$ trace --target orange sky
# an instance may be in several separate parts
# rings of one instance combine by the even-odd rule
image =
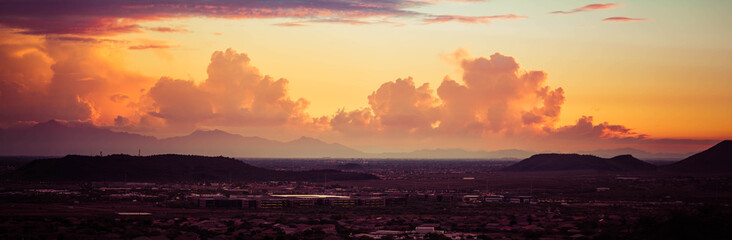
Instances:
[[[1,4],[0,26],[0,126],[11,127],[50,120],[89,121],[102,127],[160,137],[183,135],[198,129],[221,129],[242,135],[287,140],[306,135],[372,152],[429,148],[506,149],[570,151],[622,147],[634,147],[656,152],[685,152],[703,149],[718,140],[731,138],[732,96],[732,48],[729,44],[731,17],[722,10],[731,7],[730,1],[667,1],[662,9],[655,3],[588,3],[584,1],[531,2],[527,1],[336,1],[273,1],[236,3],[213,1],[172,5],[155,1],[140,6],[126,1],[70,1],[63,7],[31,1]]]

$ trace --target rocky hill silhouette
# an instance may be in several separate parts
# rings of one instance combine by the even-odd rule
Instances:
[[[287,171],[279,171],[255,167],[236,159],[224,157],[212,157],[189,155],[172,155],[134,156],[117,154],[106,156],[89,156],[71,155],[61,158],[35,160],[10,173],[9,177],[13,179],[33,181],[118,181],[141,182],[191,182],[214,181],[226,182],[275,181],[322,181],[326,178],[330,180],[358,180],[379,179],[372,174],[345,172],[334,170]]]
[[[559,154],[553,153],[551,154],[537,154],[503,169],[503,171],[515,171],[519,172],[534,171],[555,171],[578,170],[613,171],[646,171],[656,169],[656,166],[638,159],[630,155],[622,155],[611,158],[602,158],[592,155],[568,154]]]
[[[667,170],[675,172],[696,173],[721,173],[732,174],[732,140],[725,140],[706,150],[693,155],[685,159],[675,163],[662,167],[663,170]]]

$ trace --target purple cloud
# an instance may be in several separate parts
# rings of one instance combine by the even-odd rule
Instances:
[[[570,14],[582,12],[587,11],[598,10],[614,8],[624,6],[623,4],[619,3],[609,3],[605,4],[590,4],[568,11],[555,11],[550,13],[555,14]]]
[[[637,18],[619,17],[610,17],[602,20],[602,21],[607,22],[629,22],[644,21],[648,21],[651,19],[643,18]]]
[[[139,24],[143,22],[185,17],[243,18],[286,18],[349,19],[371,17],[413,16],[421,13],[404,9],[430,3],[405,0],[318,0],[308,1],[286,0],[265,0],[243,1],[216,0],[197,2],[187,2],[168,0],[153,0],[149,1],[135,0],[74,0],[68,1],[46,0],[29,0],[25,1],[4,1],[0,3],[0,24],[7,27],[20,29],[23,33],[43,35],[48,34],[69,34],[98,36],[137,32],[145,30],[166,31],[170,29],[160,28],[146,29]]]
[[[507,14],[505,15],[483,16],[473,16],[451,15],[439,15],[428,18],[423,21],[425,24],[440,23],[449,22],[453,21],[463,23],[469,23],[473,24],[478,23],[491,23],[492,20],[497,19],[512,19],[527,18],[527,16],[523,16],[512,14]]]

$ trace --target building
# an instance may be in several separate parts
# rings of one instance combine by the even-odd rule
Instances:
[[[386,199],[379,197],[372,197],[370,198],[360,199],[360,205],[362,205],[366,207],[385,207],[386,205]]]
[[[326,200],[329,204],[329,205],[337,207],[354,207],[358,205],[358,199],[349,199],[338,198],[334,199],[326,199]]]
[[[289,207],[298,207],[303,208],[321,206],[346,207],[349,208],[360,206],[372,208],[382,208],[391,205],[405,205],[408,197],[399,195],[395,196],[368,196],[358,197],[331,195],[233,195],[228,197],[221,195],[206,195],[192,194],[191,197],[197,201],[197,205],[201,208],[218,209],[252,208],[273,209],[279,209]]]
[[[512,203],[520,203],[527,204],[532,202],[533,198],[532,196],[513,196],[515,197],[511,197],[509,201]]]
[[[289,199],[289,206],[294,207],[311,207],[316,206],[316,199]]]
[[[466,203],[477,203],[481,201],[480,195],[464,195],[462,199],[463,202]]]
[[[285,207],[288,206],[288,200],[286,199],[275,199],[269,198],[271,199],[264,199],[258,200],[258,204],[257,206],[258,208],[267,209],[280,209]]]
[[[225,208],[230,209],[243,208],[244,204],[244,199],[234,198],[200,198],[196,200],[198,200],[198,204],[200,208],[221,209]]]
[[[484,202],[491,202],[495,203],[496,202],[503,202],[504,198],[504,196],[503,195],[499,195],[489,194],[484,197]]]

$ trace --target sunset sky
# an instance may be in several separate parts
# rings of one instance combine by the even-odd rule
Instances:
[[[386,0],[246,1],[212,0],[199,3],[169,0],[125,1],[72,0],[68,1],[0,0],[0,128],[14,128],[52,120],[90,122],[101,127],[163,138],[188,134],[197,129],[219,129],[242,135],[289,141],[304,135],[370,152],[403,151],[428,148],[507,149],[570,151],[632,147],[654,152],[687,152],[705,149],[720,140],[732,138],[732,14],[732,0],[599,2],[568,0],[543,1],[513,0]]]

